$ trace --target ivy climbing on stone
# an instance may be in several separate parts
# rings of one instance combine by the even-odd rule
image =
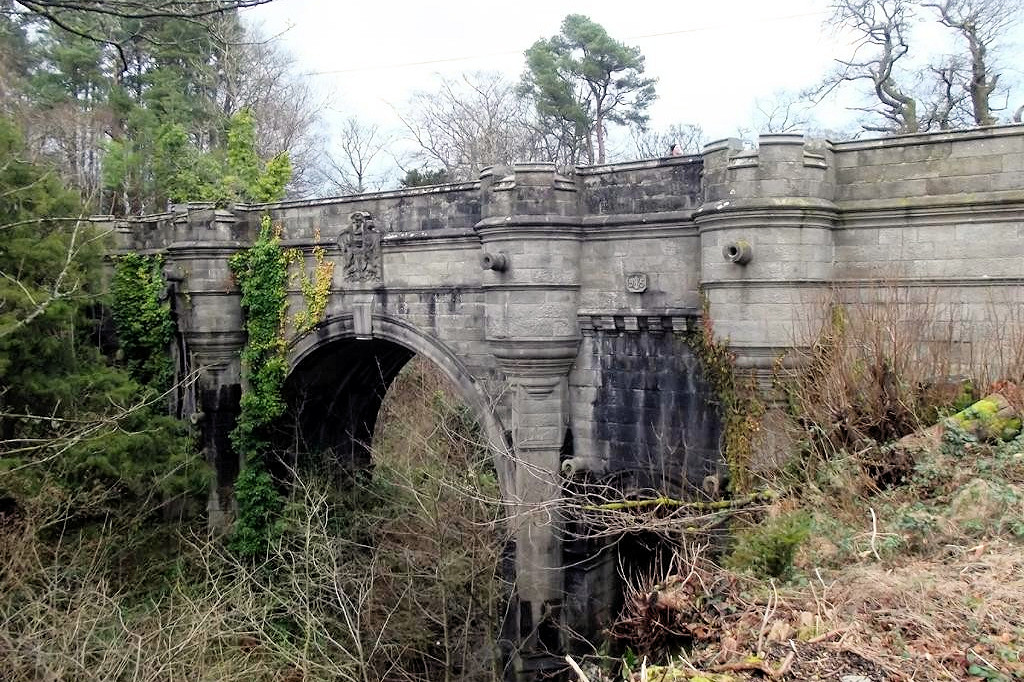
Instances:
[[[326,259],[326,251],[320,244],[320,229],[315,228],[313,238],[314,245],[312,249],[313,263],[313,275],[308,274],[301,252],[297,249],[292,250],[291,258],[299,264],[296,276],[306,307],[294,314],[293,323],[298,334],[302,334],[308,331],[323,319],[327,304],[334,271],[335,263]]]
[[[239,286],[247,340],[241,355],[244,390],[241,398],[238,424],[231,434],[232,445],[244,459],[245,465],[235,484],[238,515],[232,540],[232,547],[242,555],[256,556],[281,532],[280,517],[285,502],[269,471],[270,426],[284,414],[286,406],[282,393],[287,373],[286,340],[288,282],[297,280],[304,299],[304,309],[296,313],[292,321],[298,334],[306,332],[322,320],[326,308],[335,264],[327,260],[325,249],[319,245],[320,235],[318,229],[314,234],[312,275],[308,273],[301,250],[282,248],[281,229],[273,226],[268,215],[261,219],[259,236],[251,247],[234,255],[229,264]],[[296,273],[290,277],[288,268],[295,263],[299,264]]]
[[[691,337],[690,343],[702,366],[705,377],[710,384],[719,402],[723,429],[723,455],[729,470],[730,489],[733,494],[748,493],[751,488],[751,467],[755,434],[760,430],[765,408],[757,397],[757,390],[753,383],[744,383],[735,371],[735,355],[730,349],[728,341],[716,338],[709,308],[709,302],[705,296],[703,300],[701,327],[698,333]]]
[[[169,348],[173,340],[174,328],[163,272],[164,258],[160,255],[145,255],[131,253],[116,257],[112,287],[112,315],[121,349],[128,369],[132,376],[141,383],[162,392],[170,388],[174,379],[174,367]]]
[[[240,288],[247,340],[241,356],[245,389],[241,398],[239,420],[231,436],[233,447],[244,459],[245,465],[235,484],[235,493],[239,512],[231,542],[233,548],[241,554],[251,556],[259,554],[280,531],[279,518],[285,501],[268,472],[269,441],[268,428],[286,411],[282,391],[287,372],[284,330],[287,310],[288,255],[281,245],[280,230],[273,227],[268,216],[263,217],[258,238],[251,247],[232,256],[229,263]]]

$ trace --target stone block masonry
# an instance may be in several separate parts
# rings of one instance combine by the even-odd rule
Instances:
[[[93,219],[117,232],[120,249],[163,253],[189,369],[201,372],[193,403],[201,407],[202,444],[218,475],[211,497],[211,520],[226,523],[232,513],[231,486],[239,464],[226,436],[233,426],[241,391],[239,353],[244,341],[239,294],[226,260],[253,241],[263,214],[280,226],[287,246],[309,253],[318,245],[335,264],[324,320],[302,335],[289,328],[291,390],[316,404],[306,416],[324,447],[365,462],[381,395],[410,354],[424,354],[448,376],[477,415],[492,446],[504,496],[516,513],[515,567],[517,588],[509,631],[521,639],[514,668],[525,681],[560,663],[557,655],[578,645],[567,633],[595,636],[609,614],[608,563],[587,558],[601,547],[564,542],[558,514],[549,512],[574,477],[609,482],[626,493],[654,490],[685,494],[722,469],[717,406],[687,341],[697,327],[705,297],[717,335],[729,339],[739,368],[767,382],[777,357],[805,346],[825,321],[827,302],[884,300],[887,291],[903,291],[897,304],[927,297],[951,319],[966,314],[965,346],[990,333],[1022,298],[1024,279],[1024,125],[835,143],[805,140],[801,135],[764,135],[754,150],[733,139],[713,142],[699,155],[573,169],[569,173],[539,162],[487,169],[476,182],[318,200],[222,207],[186,203],[157,216]],[[303,305],[297,283],[290,304]]]

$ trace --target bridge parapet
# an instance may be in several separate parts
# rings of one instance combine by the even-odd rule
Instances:
[[[757,149],[746,149],[739,140],[732,138],[709,143],[704,150],[705,204],[742,207],[754,202],[771,205],[779,205],[778,199],[791,200],[805,199],[831,202],[835,193],[835,170],[831,143],[827,141],[809,141],[801,134],[773,134],[759,136]]]
[[[244,206],[245,222],[258,224],[261,215],[268,214],[274,223],[281,225],[287,240],[312,240],[315,231],[327,225],[340,225],[346,223],[350,214],[359,211],[369,212],[381,234],[401,234],[426,232],[444,229],[471,229],[481,217],[481,195],[479,182],[460,183],[377,192],[321,199],[292,201]]]

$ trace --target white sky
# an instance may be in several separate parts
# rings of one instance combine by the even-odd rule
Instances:
[[[440,2],[398,0],[277,0],[246,13],[269,34],[278,34],[296,58],[300,71],[317,74],[312,77],[338,115],[353,115],[401,131],[392,107],[402,108],[414,90],[431,90],[438,75],[456,76],[466,71],[499,70],[517,81],[524,67],[523,53],[535,40],[557,34],[564,15],[581,12],[605,27],[613,38],[639,47],[646,58],[646,74],[658,78],[658,99],[650,110],[652,128],[659,129],[674,123],[700,123],[710,140],[733,135],[752,120],[756,99],[769,99],[776,90],[805,88],[822,77],[838,54],[849,53],[849,40],[822,27],[827,0],[677,0],[668,3],[643,0],[515,0],[511,2],[451,0]],[[819,124],[831,127],[849,126],[850,117],[838,103],[815,112]]]

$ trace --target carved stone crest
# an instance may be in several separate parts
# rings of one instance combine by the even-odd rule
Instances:
[[[380,280],[382,276],[381,238],[370,213],[365,211],[357,211],[350,214],[350,223],[339,235],[338,242],[343,254],[343,274],[347,280],[358,281]]]
[[[646,273],[638,272],[631,272],[626,275],[626,290],[631,293],[642,293],[646,291],[648,287],[648,276]]]

